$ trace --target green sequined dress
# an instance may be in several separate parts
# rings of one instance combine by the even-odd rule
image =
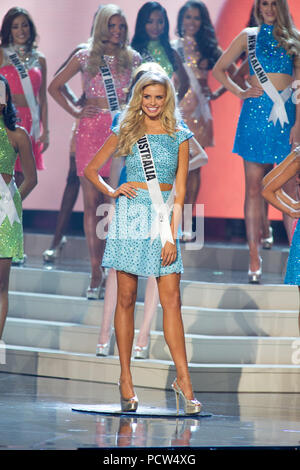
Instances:
[[[22,215],[22,203],[20,194],[17,188],[13,177],[15,163],[17,155],[8,138],[2,115],[0,117],[0,258],[23,258],[23,238]],[[12,175],[12,179],[9,183],[5,183],[2,174],[7,174]]]

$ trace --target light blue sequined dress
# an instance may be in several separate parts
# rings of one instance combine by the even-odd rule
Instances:
[[[285,278],[285,284],[296,285],[300,286],[300,222],[298,221],[295,229],[290,249]]]
[[[282,128],[279,120],[274,126],[274,122],[268,122],[273,103],[265,92],[261,97],[255,98],[249,98],[244,100],[238,124],[234,145],[233,152],[241,156],[246,160],[264,164],[265,163],[279,163],[291,152],[291,146],[289,143],[289,138],[291,129],[295,123],[296,111],[295,105],[292,100],[292,94],[286,102],[285,106],[289,122]],[[266,73],[283,73],[293,76],[293,58],[288,55],[284,48],[278,46],[278,42],[273,35],[273,25],[262,24],[257,37],[256,55]],[[255,74],[249,62],[250,71],[250,75]]]
[[[102,266],[146,277],[153,275],[157,277],[175,272],[182,273],[183,269],[179,240],[176,240],[177,254],[176,261],[168,266],[161,266],[161,251],[162,247],[159,234],[152,242],[150,236],[151,226],[155,216],[148,190],[137,188],[137,196],[131,200],[125,196],[121,196],[117,199],[114,217],[110,225],[103,259]],[[179,145],[184,141],[192,137],[193,133],[186,127],[178,131],[175,138],[166,134],[153,135],[147,134],[150,145],[159,183],[173,184],[176,176]],[[125,158],[127,181],[146,182],[136,143],[132,149],[132,153]],[[161,191],[165,203],[171,191]],[[117,133],[117,129],[113,128],[113,132]]]

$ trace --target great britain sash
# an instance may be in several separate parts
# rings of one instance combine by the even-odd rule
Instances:
[[[167,203],[164,202],[160,188],[149,141],[147,135],[145,135],[137,141],[137,145],[141,162],[153,207],[156,213],[156,217],[151,228],[151,240],[153,241],[159,233],[162,245],[163,247],[167,241],[174,244],[174,242],[169,221],[169,214],[170,208],[174,194],[174,190],[172,190]]]
[[[39,106],[36,100],[33,90],[31,81],[26,69],[16,53],[13,48],[9,47],[5,49],[8,57],[10,61],[18,72],[26,100],[28,104],[31,113],[32,123],[30,134],[36,140],[40,137],[40,119]]]
[[[286,88],[281,94],[278,92],[268,77],[256,55],[256,46],[257,40],[258,28],[252,28],[248,32],[248,54],[250,63],[259,82],[263,89],[269,97],[273,102],[274,104],[269,117],[269,122],[273,121],[274,125],[276,125],[278,119],[283,129],[285,123],[289,124],[289,122],[285,107],[285,103],[291,95],[292,91],[291,87]]]
[[[13,177],[8,185],[5,181],[0,173],[0,224],[1,226],[7,216],[12,227],[14,221],[21,223],[21,222],[16,209],[13,198],[17,188]]]
[[[119,112],[120,108],[117,94],[113,77],[110,69],[104,58],[103,59],[106,65],[100,66],[100,70],[102,75],[103,80],[107,99],[109,105],[109,109],[111,114],[112,120],[118,111]]]

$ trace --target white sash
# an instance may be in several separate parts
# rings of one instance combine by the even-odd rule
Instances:
[[[199,119],[201,116],[204,120],[206,122],[212,119],[211,108],[210,110],[209,100],[204,94],[201,86],[192,69],[186,62],[183,43],[181,38],[174,42],[176,49],[182,60],[183,65],[187,74],[189,78],[190,84],[191,89],[195,94],[198,100],[198,103],[194,111],[191,116],[194,118]]]
[[[269,117],[268,122],[273,121],[274,125],[276,125],[278,119],[283,129],[285,123],[289,124],[289,122],[285,107],[285,101],[291,96],[292,90],[289,86],[282,94],[278,92],[268,77],[262,66],[257,58],[256,53],[256,45],[258,30],[258,28],[252,28],[248,32],[248,50],[249,60],[256,75],[256,76],[265,92],[270,98],[274,104]]]
[[[110,70],[109,66],[105,61],[103,57],[103,59],[106,65],[104,66],[100,66],[100,70],[102,75],[103,80],[106,93],[106,95],[112,119],[112,121],[114,117],[120,109],[118,98],[113,77]]]
[[[166,204],[165,201],[164,203],[160,188],[152,155],[151,148],[147,136],[145,135],[137,141],[137,145],[149,192],[154,209],[157,215],[151,228],[151,240],[153,241],[159,233],[163,248],[167,241],[174,244],[173,238],[169,221],[169,213],[174,194],[174,190],[173,188]]]
[[[14,49],[9,47],[5,49],[7,54],[10,61],[16,69],[19,75],[20,79],[23,89],[25,97],[31,112],[32,124],[30,134],[36,141],[40,135],[40,119],[39,106],[34,95],[31,81],[26,69],[22,63]]]
[[[13,177],[8,185],[7,185],[3,178],[3,177],[0,173],[0,197],[1,195],[0,204],[0,224],[1,226],[7,216],[12,227],[14,221],[21,223],[20,219],[17,212],[13,199],[15,193],[17,188]]]

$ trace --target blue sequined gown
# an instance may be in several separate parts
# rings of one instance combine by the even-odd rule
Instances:
[[[233,152],[241,156],[246,160],[264,164],[280,163],[291,151],[291,146],[289,143],[289,138],[291,129],[295,123],[296,111],[295,105],[292,100],[292,96],[287,100],[285,106],[289,122],[282,128],[279,120],[274,126],[274,122],[268,122],[273,103],[265,92],[261,97],[255,98],[249,98],[244,100],[238,124],[234,145]],[[273,25],[262,24],[257,37],[256,55],[266,73],[283,73],[293,76],[293,58],[288,55],[284,48],[278,47],[278,43],[273,34]],[[255,74],[249,62],[250,71],[250,75]]]
[[[295,229],[290,249],[285,278],[285,284],[296,285],[300,286],[300,222],[298,221]]]
[[[137,188],[137,197],[129,199],[125,196],[121,196],[117,199],[115,213],[109,228],[102,264],[103,267],[111,268],[133,274],[147,277],[153,275],[157,277],[173,273],[183,273],[183,268],[179,240],[176,240],[177,258],[175,262],[168,266],[161,266],[161,251],[162,247],[159,234],[152,243],[149,233],[155,216],[148,190]],[[187,127],[178,131],[175,138],[166,134],[147,134],[151,149],[159,183],[173,184],[177,169],[179,145],[184,141],[192,137],[192,133]],[[132,149],[132,153],[125,158],[126,172],[128,181],[146,182],[136,143]],[[165,203],[171,191],[161,191]],[[113,132],[118,132],[117,128],[113,128]]]

